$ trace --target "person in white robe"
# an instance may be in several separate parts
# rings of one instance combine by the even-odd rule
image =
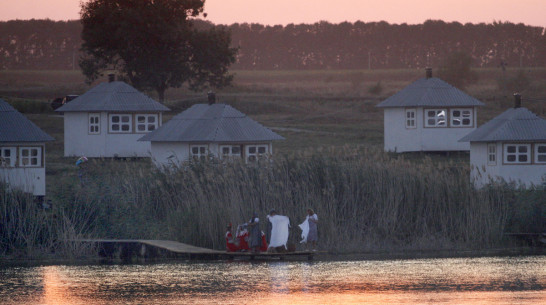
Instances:
[[[270,243],[269,244],[268,249],[284,246],[285,250],[287,248],[287,244],[289,235],[289,230],[290,222],[287,216],[280,215],[276,214],[266,216],[268,219],[272,226],[271,231]]]
[[[316,213],[311,209],[307,209],[307,215],[305,221],[301,224],[299,226],[302,231],[301,235],[302,239],[299,243],[306,243],[307,245],[311,244],[312,250],[315,251],[316,249],[316,244],[318,240],[318,229],[317,225],[318,221],[318,217]]]

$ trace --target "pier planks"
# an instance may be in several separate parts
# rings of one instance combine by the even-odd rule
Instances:
[[[191,259],[213,258],[217,259],[224,258],[248,258],[252,259],[267,258],[278,258],[283,259],[292,256],[306,256],[310,261],[316,252],[307,251],[285,252],[271,253],[273,252],[261,252],[257,253],[247,252],[229,252],[199,247],[175,241],[167,240],[113,239],[77,239],[70,241],[85,243],[93,243],[98,245],[102,252],[108,252],[106,256],[112,256],[110,252],[115,252],[114,248],[120,248],[118,252],[125,253],[124,256],[130,256],[131,251],[142,257],[148,257],[158,255],[151,249],[160,249],[169,253],[177,255],[185,256]]]

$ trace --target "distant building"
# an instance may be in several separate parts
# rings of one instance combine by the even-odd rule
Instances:
[[[285,139],[283,137],[258,123],[227,104],[217,104],[213,101],[208,104],[196,104],[174,117],[160,128],[142,137],[139,141],[151,142],[152,161],[159,167],[173,165],[177,165],[182,162],[187,161],[191,158],[200,159],[212,156],[222,159],[231,158],[243,159],[247,162],[252,162],[273,153],[272,141]]]
[[[381,102],[377,107],[384,109],[384,151],[399,152],[430,151],[468,151],[470,148],[468,143],[457,142],[462,137],[475,129],[477,125],[477,107],[485,105],[483,103],[438,78],[432,77],[432,70],[428,67],[426,77],[418,80],[409,85],[394,95]]]
[[[546,144],[546,120],[537,116],[526,108],[520,107],[521,103],[520,95],[516,95],[516,104],[514,108],[509,109],[464,137],[460,141],[470,143],[471,180],[478,188],[494,180],[514,181],[528,186],[532,184],[539,185],[546,182]]]
[[[111,77],[109,82],[102,83],[59,108],[55,111],[64,113],[64,156],[109,157],[150,157],[150,143],[137,141],[142,135],[150,132],[160,127],[162,123],[162,113],[170,109],[155,101],[124,82],[116,81]]]
[[[0,180],[8,184],[9,187],[17,188],[37,196],[44,196],[46,192],[45,159],[45,142],[55,140],[39,128],[5,101],[0,98]]]

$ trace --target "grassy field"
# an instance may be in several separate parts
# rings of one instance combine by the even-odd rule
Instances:
[[[265,71],[234,71],[235,79],[233,86],[217,92],[219,102],[228,103],[286,138],[274,144],[275,153],[288,154],[311,148],[337,146],[366,146],[381,147],[383,142],[383,115],[381,110],[375,107],[378,103],[424,75],[424,70],[409,69],[405,70],[375,70]],[[63,119],[49,108],[49,103],[53,98],[70,94],[81,94],[106,78],[89,85],[85,84],[83,75],[78,71],[4,71],[0,72],[0,97],[10,102],[57,140],[47,145],[48,177],[54,177],[57,173],[72,168],[73,161],[62,158],[63,144]],[[500,69],[477,69],[478,81],[466,87],[466,92],[487,104],[478,111],[478,124],[482,124],[513,105],[512,90],[499,88],[499,80],[517,79],[522,73],[528,82],[522,86],[523,105],[542,117],[546,117],[546,69],[521,69],[512,68],[503,73]],[[204,101],[205,93],[195,93],[184,88],[168,89],[166,103],[173,111],[164,116],[165,121],[195,103]],[[381,90],[372,94],[370,89],[379,83]],[[155,97],[155,92],[147,92],[151,97]],[[48,179],[49,185],[56,179]]]
[[[383,112],[374,106],[425,74],[423,70],[408,69],[404,70],[375,70],[265,71],[233,71],[236,76],[233,86],[217,92],[218,101],[229,104],[285,137],[287,140],[274,143],[274,153],[289,154],[311,148],[338,146],[364,146],[381,147],[383,142]],[[49,108],[49,103],[53,98],[70,94],[81,94],[106,78],[89,85],[85,84],[83,75],[78,71],[4,71],[0,72],[0,97],[13,104],[39,126],[55,138],[55,142],[47,144],[48,189],[54,188],[55,175],[72,168],[74,160],[63,158],[63,119]],[[499,79],[515,79],[522,70],[518,69],[508,69],[505,76],[499,69],[477,69],[478,81],[466,88],[466,92],[487,104],[478,111],[478,124],[482,124],[513,105],[512,91],[499,89]],[[546,69],[524,69],[524,75],[529,81],[521,92],[523,96],[523,106],[546,118]],[[195,103],[204,102],[205,93],[195,93],[184,88],[168,89],[166,103],[173,111],[164,115],[164,122]],[[376,94],[369,93],[370,88],[380,83],[382,90]],[[151,97],[155,97],[155,92],[147,92]],[[462,155],[462,161],[466,161],[468,156]]]
[[[329,228],[325,233],[323,247],[355,251],[386,250],[401,244],[412,249],[446,248],[472,244],[476,247],[497,245],[504,227],[510,224],[508,213],[522,205],[522,211],[543,210],[544,200],[538,201],[545,192],[531,193],[501,187],[477,192],[468,186],[468,154],[462,153],[448,156],[441,154],[408,154],[401,157],[381,152],[383,143],[383,113],[375,105],[425,74],[423,70],[392,70],[326,71],[237,71],[233,86],[217,92],[218,102],[228,103],[286,138],[273,144],[279,167],[270,172],[263,172],[241,167],[218,173],[214,167],[194,168],[187,175],[164,176],[150,171],[150,160],[125,162],[110,160],[95,160],[91,162],[93,179],[87,188],[80,185],[74,158],[63,158],[63,118],[48,107],[54,97],[83,93],[96,83],[88,87],[79,71],[0,71],[0,97],[11,103],[56,140],[47,144],[47,181],[48,197],[62,206],[63,233],[72,236],[89,233],[112,237],[169,238],[221,249],[221,236],[226,216],[235,221],[240,221],[254,209],[265,211],[275,205],[295,217],[304,213],[304,206],[296,206],[295,201],[307,206],[312,205],[328,215],[325,220]],[[466,88],[466,92],[487,104],[478,111],[479,126],[513,105],[513,90],[509,89],[522,72],[518,69],[509,69],[504,76],[499,69],[478,69],[479,80]],[[523,106],[546,118],[546,69],[526,69],[523,74],[527,80],[522,86]],[[164,122],[195,103],[204,102],[206,93],[196,93],[180,88],[168,90],[166,104],[174,111],[164,116]],[[523,227],[537,217],[537,213],[525,212],[517,220]],[[336,230],[342,229],[344,221],[350,221],[351,229],[337,241]],[[368,243],[363,246],[353,246],[363,232]],[[427,221],[421,228],[414,227],[420,216]],[[213,184],[209,179],[212,175],[220,177]],[[361,227],[360,219],[366,219],[366,227]],[[166,215],[160,208],[174,211]],[[215,212],[209,212],[202,207],[212,207]],[[422,215],[416,212],[418,208],[427,212]],[[183,227],[182,223],[190,223],[192,227]],[[409,238],[405,234],[419,232]],[[487,236],[474,236],[486,232]]]
[[[236,76],[233,86],[217,92],[218,100],[229,104],[276,131],[287,139],[274,145],[277,152],[286,153],[316,146],[365,145],[382,145],[382,111],[374,106],[378,103],[424,75],[424,70],[406,70],[306,71],[233,71]],[[26,113],[39,112],[32,109],[48,109],[48,104],[53,98],[70,94],[81,94],[96,84],[89,86],[84,83],[84,78],[79,71],[0,71],[0,97],[17,105]],[[522,70],[528,81],[519,91],[523,96],[523,106],[544,117],[546,113],[546,69],[523,69],[508,69],[505,76],[499,69],[477,69],[479,80],[466,88],[466,92],[487,104],[477,113],[480,125],[513,105],[512,89],[499,89],[499,79],[515,79]],[[195,93],[182,88],[167,90],[166,103],[173,111],[165,116],[165,121],[198,101],[205,93]],[[40,126],[59,140],[51,146],[50,152],[54,154],[62,145],[62,118],[52,116],[53,112],[28,115]],[[381,88],[379,93],[373,94],[368,91],[379,83]],[[151,97],[155,97],[155,92],[147,92]]]

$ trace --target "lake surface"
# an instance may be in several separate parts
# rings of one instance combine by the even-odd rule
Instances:
[[[148,264],[112,265],[89,265],[81,266],[61,265],[22,267],[0,267],[0,304],[166,304],[400,304],[546,304],[546,256],[527,256],[519,257],[453,258],[369,261],[320,261],[312,262],[292,261],[254,262],[244,261],[222,262],[183,262]]]

